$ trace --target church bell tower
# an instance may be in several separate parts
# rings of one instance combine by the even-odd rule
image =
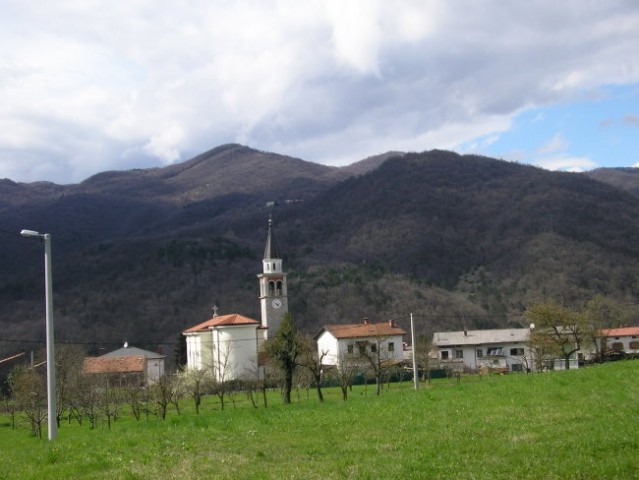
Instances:
[[[263,271],[258,276],[260,288],[261,322],[263,327],[267,328],[266,334],[266,338],[273,337],[277,331],[284,315],[288,310],[287,285],[287,274],[282,271],[282,259],[275,238],[273,231],[273,222],[271,217],[269,216],[267,236],[263,260]]]

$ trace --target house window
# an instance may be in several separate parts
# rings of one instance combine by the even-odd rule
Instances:
[[[441,351],[441,359],[444,360],[448,360],[449,356],[449,352],[447,351]]]
[[[483,358],[483,349],[477,349],[476,354],[478,359],[479,358]]]
[[[616,351],[620,351],[623,350],[624,347],[622,342],[613,342],[611,346],[612,349]]]
[[[510,355],[513,356],[523,356],[524,354],[524,349],[522,348],[511,348],[510,351]]]
[[[372,343],[370,348],[371,352],[372,353],[376,353],[377,351],[377,345],[374,343]]]
[[[487,355],[490,356],[502,356],[503,354],[503,347],[490,347],[492,348],[488,348]]]
[[[394,352],[394,344],[393,342],[389,342],[388,345],[388,351],[390,352]]]
[[[360,355],[365,355],[366,353],[366,345],[365,343],[362,343],[358,344],[358,347]]]
[[[458,359],[463,359],[463,350],[461,349],[456,349],[455,352],[455,358]]]
[[[349,354],[353,354],[354,348],[355,347],[351,344],[347,345],[347,353]]]
[[[639,349],[639,341],[631,341],[629,344],[629,348],[634,350]]]
[[[512,364],[511,367],[511,371],[514,372],[521,372],[523,371],[523,367],[522,364]]]

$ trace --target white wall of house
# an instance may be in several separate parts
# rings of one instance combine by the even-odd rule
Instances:
[[[148,383],[156,383],[164,374],[164,358],[147,358],[146,363],[146,375]]]
[[[452,366],[457,365],[460,369],[465,368],[474,371],[483,369],[513,372],[524,371],[532,366],[533,361],[531,352],[525,344],[518,342],[505,342],[496,344],[487,344],[452,346],[444,346],[438,348],[438,358],[442,366]]]
[[[227,381],[257,374],[257,325],[241,325],[237,326],[216,327],[211,330],[211,358],[210,367],[215,378],[219,381]]]
[[[540,362],[535,357],[535,351],[529,347],[530,335],[530,330],[525,328],[514,329],[470,330],[451,332],[436,332],[433,337],[433,345],[436,349],[440,368],[450,368],[457,371],[463,370],[478,371],[484,370],[504,372],[518,372],[528,370],[536,370]],[[566,368],[565,360],[561,358],[545,358],[541,360],[541,369],[562,370]],[[579,368],[577,351],[570,358],[569,369]]]
[[[204,365],[210,364],[211,360],[210,358],[211,348],[205,349],[203,347],[207,342],[210,343],[210,332],[199,332],[193,333],[186,334],[187,358],[187,369],[202,370]]]
[[[354,361],[362,359],[362,355],[359,350],[361,344],[361,348],[365,348],[365,354],[369,356],[374,354],[371,350],[371,345],[375,345],[384,360],[393,360],[400,361],[404,360],[403,343],[403,339],[402,335],[395,335],[380,337],[371,336],[369,337],[345,338],[336,339],[329,331],[324,331],[317,339],[318,354],[321,356],[323,352],[328,352],[323,359],[323,364],[339,366],[340,360],[347,358]]]
[[[606,347],[611,349],[616,350],[622,351],[628,354],[639,354],[639,335],[624,335],[622,336],[614,336],[606,337]]]
[[[324,365],[338,365],[339,353],[340,349],[338,345],[338,341],[330,332],[324,331],[317,340],[317,346],[319,358],[321,358],[323,352],[328,352],[324,357],[322,361]]]
[[[226,326],[214,327],[207,331],[186,334],[187,354],[187,369],[209,370],[217,381],[223,381],[234,380],[257,372],[258,333],[257,325]]]

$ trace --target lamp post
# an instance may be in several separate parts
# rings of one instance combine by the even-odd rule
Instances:
[[[414,389],[417,390],[419,382],[418,375],[417,361],[416,357],[417,351],[416,353],[415,335],[414,328],[413,315],[414,314],[410,313],[411,336],[411,340],[413,347],[412,354],[413,352],[412,365],[413,369],[414,385]]]
[[[57,436],[57,419],[56,396],[55,365],[54,335],[53,322],[53,300],[51,258],[51,234],[43,234],[30,230],[23,230],[19,233],[25,237],[31,237],[43,239],[45,251],[45,291],[46,313],[46,337],[47,377],[47,400],[48,408],[47,412],[48,428],[48,440],[54,440]]]
[[[534,353],[533,332],[535,328],[535,324],[531,323],[529,326],[530,335],[529,336],[529,345],[531,362],[530,369],[531,372],[535,370],[534,367]]]

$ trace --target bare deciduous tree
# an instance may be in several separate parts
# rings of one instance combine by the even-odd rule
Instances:
[[[319,401],[323,403],[324,399],[321,387],[322,377],[322,363],[329,351],[318,352],[314,339],[307,335],[301,338],[301,345],[302,347],[298,364],[308,371],[312,376],[313,381],[315,385]]]
[[[563,358],[566,370],[570,368],[570,359],[572,355],[579,351],[586,337],[587,327],[585,317],[582,313],[551,301],[536,303],[525,312],[527,319],[536,326],[531,332],[531,344],[535,345],[538,350],[543,351],[545,356],[550,356],[554,355]]]
[[[361,359],[364,359],[367,366],[375,379],[376,385],[376,395],[380,396],[382,386],[383,378],[390,370],[394,368],[397,364],[392,353],[388,347],[387,337],[377,336],[373,340],[367,341],[357,341],[357,350]]]
[[[29,422],[31,429],[33,435],[42,439],[42,425],[47,416],[47,406],[46,383],[42,375],[35,368],[27,368],[17,367],[12,370],[9,378],[9,382],[11,393],[16,402],[17,407],[24,415]]]
[[[358,364],[351,355],[343,354],[339,356],[337,365],[334,369],[330,370],[330,374],[336,379],[340,388],[342,395],[342,400],[346,401],[348,397],[348,392],[352,387],[353,379],[360,368]]]
[[[172,404],[180,414],[178,401],[180,389],[180,384],[178,376],[174,375],[163,375],[153,387],[152,390],[155,401],[159,409],[159,414],[161,419],[165,421],[168,407]]]
[[[302,349],[301,342],[291,314],[288,311],[284,316],[279,328],[274,337],[266,343],[266,351],[275,364],[283,374],[283,401],[286,405],[291,403],[291,393],[293,382],[293,375],[298,364],[297,360]]]

